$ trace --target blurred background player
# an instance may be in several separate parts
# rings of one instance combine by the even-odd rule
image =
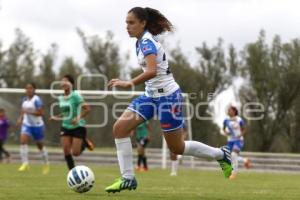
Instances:
[[[245,124],[244,120],[240,117],[238,115],[238,111],[236,107],[231,105],[230,105],[227,111],[228,117],[224,120],[223,125],[223,131],[226,136],[228,141],[227,145],[229,148],[231,152],[231,156],[233,169],[231,176],[228,178],[233,179],[235,179],[238,172],[238,161],[243,162],[246,168],[250,168],[251,162],[250,164],[250,159],[239,156],[239,154],[242,149],[244,145],[244,140],[243,136],[245,135],[246,131]]]
[[[31,136],[35,140],[37,147],[41,153],[44,162],[44,166],[42,172],[44,174],[48,174],[50,169],[47,150],[43,143],[45,127],[44,126],[44,122],[42,118],[44,114],[43,103],[40,97],[35,94],[36,87],[34,83],[28,83],[26,86],[26,97],[23,98],[21,112],[20,116],[18,120],[17,125],[21,125],[21,129],[20,142],[21,144],[20,149],[20,153],[22,164],[19,168],[18,171],[22,172],[28,170],[29,170],[28,149],[28,144]]]
[[[60,114],[55,116],[51,116],[50,120],[62,121],[61,130],[61,144],[63,148],[66,163],[69,169],[75,167],[74,161],[72,156],[80,156],[86,146],[89,150],[94,150],[94,146],[91,141],[86,138],[87,134],[85,117],[87,116],[90,111],[90,106],[85,102],[83,98],[78,92],[74,90],[74,81],[73,77],[69,75],[65,75],[61,81],[61,86],[64,91],[63,95],[59,96],[59,100]]]
[[[144,122],[138,126],[134,132],[135,137],[136,135],[137,145],[138,157],[136,170],[139,171],[146,171],[148,170],[147,159],[145,150],[148,143],[150,139],[151,128],[149,122]],[[143,168],[142,166],[143,164]]]
[[[145,93],[134,99],[128,107],[122,114],[115,123],[113,127],[113,135],[115,139],[118,160],[121,174],[121,178],[117,179],[114,183],[104,189],[108,192],[119,192],[123,190],[132,190],[137,188],[137,181],[134,174],[132,144],[130,138],[131,132],[140,124],[151,119],[157,115],[161,125],[168,148],[175,154],[181,154],[203,158],[212,159],[218,161],[226,179],[230,176],[232,169],[230,158],[230,153],[227,147],[215,148],[197,141],[184,141],[182,137],[183,116],[182,109],[182,97],[181,90],[174,78],[169,68],[168,61],[163,46],[154,37],[165,32],[172,31],[173,27],[170,21],[161,13],[157,10],[150,8],[135,7],[128,11],[126,19],[127,31],[130,37],[136,38],[136,53],[138,60],[143,72],[138,75],[131,80],[127,81],[121,80],[117,78],[111,79],[108,85],[109,87],[126,88],[145,83]]]
[[[10,126],[8,119],[5,114],[5,110],[2,108],[0,108],[0,161],[1,163],[3,159],[3,155],[4,153],[5,157],[7,163],[10,162],[10,155],[8,151],[6,149],[5,151],[4,145],[7,138],[9,126]]]
[[[177,174],[179,163],[182,159],[182,155],[177,155],[171,152],[170,153],[171,167],[171,171],[170,176],[177,176]],[[186,125],[184,122],[183,127],[183,131],[182,136],[183,140],[186,140],[188,138],[188,134]]]

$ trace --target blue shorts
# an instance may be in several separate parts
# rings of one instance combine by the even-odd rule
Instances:
[[[236,140],[234,141],[228,141],[227,145],[232,153],[233,150],[237,151],[241,151],[244,146],[244,141],[242,140]]]
[[[128,109],[136,113],[141,116],[146,122],[155,116],[157,116],[160,121],[162,130],[165,132],[172,131],[177,129],[182,128],[184,120],[183,119],[182,107],[183,107],[182,103],[182,99],[181,90],[179,89],[170,95],[156,98],[149,97],[142,95],[134,99],[130,105],[129,105]]]
[[[44,136],[44,132],[45,128],[44,126],[34,127],[28,126],[23,124],[21,128],[21,134],[25,134],[31,136],[35,141],[39,141],[43,140]]]

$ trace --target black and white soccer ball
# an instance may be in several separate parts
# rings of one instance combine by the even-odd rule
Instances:
[[[82,166],[77,166],[70,170],[67,177],[67,185],[74,191],[79,193],[83,193],[89,191],[93,186],[95,182],[95,178],[94,174],[91,169],[86,166]]]

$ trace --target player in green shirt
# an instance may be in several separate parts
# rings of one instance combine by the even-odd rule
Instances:
[[[61,113],[59,115],[50,117],[50,120],[62,120],[61,133],[61,142],[63,149],[68,168],[71,169],[75,166],[74,161],[72,156],[79,156],[82,152],[86,146],[89,150],[93,150],[94,146],[86,137],[86,123],[84,119],[90,111],[90,106],[86,103],[85,103],[83,98],[77,91],[73,90],[74,86],[74,79],[69,75],[65,75],[62,79],[62,83],[61,85],[65,93],[59,97],[59,105]]]
[[[148,169],[147,162],[147,158],[145,153],[145,149],[149,141],[149,134],[151,131],[150,127],[148,122],[144,122],[137,127],[135,131],[135,134],[137,142],[137,147],[138,155],[137,166],[136,170],[139,171],[147,171]],[[140,165],[143,164],[143,167]]]

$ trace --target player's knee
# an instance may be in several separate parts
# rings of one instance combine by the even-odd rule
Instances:
[[[78,157],[76,156],[80,156],[81,152],[81,151],[76,150],[72,152],[72,155]]]
[[[184,150],[184,148],[179,146],[174,146],[170,145],[169,148],[172,153],[176,155],[182,155]]]
[[[130,130],[129,132],[127,125],[126,127],[126,124],[122,123],[117,121],[114,125],[113,128],[113,134],[115,138],[118,138],[126,136],[130,134]]]

